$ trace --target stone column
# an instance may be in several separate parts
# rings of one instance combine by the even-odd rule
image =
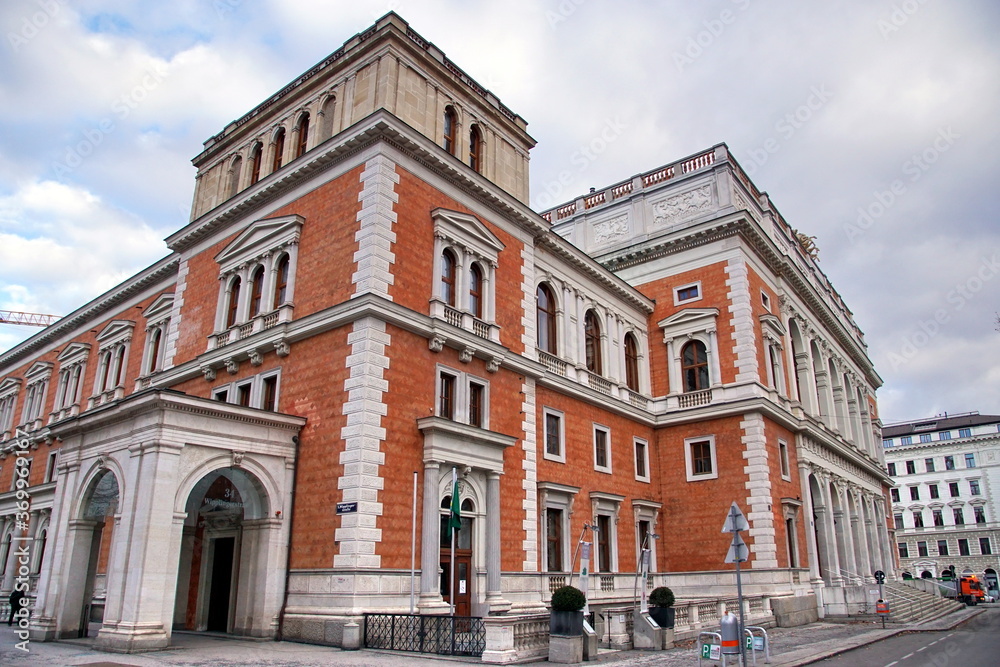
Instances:
[[[864,518],[862,498],[859,490],[855,490],[851,495],[853,511],[851,518],[857,552],[857,565],[863,583],[873,572],[871,561],[870,548]]]
[[[820,475],[820,486],[823,499],[823,515],[816,514],[823,517],[823,525],[826,543],[824,551],[825,551],[828,572],[827,583],[832,586],[838,587],[843,585],[837,537],[835,528],[832,498],[830,491],[830,478],[826,473]]]
[[[437,614],[450,612],[450,606],[444,603],[439,584],[440,552],[440,522],[438,508],[438,493],[440,478],[440,461],[425,461],[424,466],[421,550],[420,594],[418,604],[419,611],[423,614]]]
[[[816,528],[815,513],[809,479],[811,475],[811,470],[808,464],[800,461],[799,465],[801,496],[804,502],[804,524],[811,585],[815,588],[821,587],[824,583],[820,571],[819,565],[818,546],[816,538]]]
[[[706,331],[709,337],[709,343],[707,351],[710,373],[710,387],[719,387],[723,385],[721,374],[721,366],[719,350],[717,329],[713,327]],[[680,364],[678,359],[678,370]]]
[[[835,535],[837,542],[840,572],[846,586],[851,584],[856,571],[854,560],[854,551],[849,522],[849,513],[846,508],[846,501],[839,479],[834,485],[834,493],[836,493],[839,509],[834,509]]]
[[[668,394],[679,394],[683,392],[681,381],[681,375],[679,365],[676,358],[676,346],[673,338],[664,338],[667,350],[667,357],[669,389]]]
[[[501,541],[500,492],[500,479],[501,473],[496,471],[488,471],[487,476],[486,522],[486,557],[487,579],[486,601],[491,615],[505,613],[511,609],[511,603],[502,597],[501,582],[501,557],[502,545]]]

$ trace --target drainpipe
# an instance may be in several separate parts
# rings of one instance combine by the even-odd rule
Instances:
[[[283,641],[283,634],[286,610],[288,602],[289,591],[290,571],[291,549],[294,530],[294,508],[298,474],[300,465],[299,458],[300,439],[298,435],[294,435],[292,439],[295,449],[295,462],[289,506],[289,531],[288,542],[286,550],[285,579],[283,597],[283,601],[279,613],[278,631],[276,641]]]

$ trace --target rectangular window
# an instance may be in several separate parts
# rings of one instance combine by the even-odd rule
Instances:
[[[959,486],[958,482],[949,482],[949,489],[951,498],[957,497],[960,495]]]
[[[544,416],[544,424],[545,458],[556,460],[561,462],[565,462],[563,446],[563,418],[562,414],[546,408],[543,410]]]
[[[454,419],[454,410],[455,388],[456,380],[454,376],[448,373],[441,372],[439,378],[439,405],[438,412],[439,416],[448,419]]]
[[[964,538],[958,539],[959,555],[964,556],[969,556],[970,554],[969,543],[968,539]]]
[[[261,408],[270,411],[276,411],[277,407],[277,395],[278,375],[272,375],[263,378],[262,397]]]
[[[950,431],[943,431],[939,433],[939,440],[949,440],[952,438],[951,433]]]
[[[955,525],[964,525],[964,514],[962,508],[953,508],[953,514]]]
[[[609,449],[610,445],[610,432],[606,427],[595,425],[593,438],[594,442],[594,463],[595,469],[604,472],[611,472],[611,468],[610,453]]]
[[[923,443],[927,443],[932,441],[932,437],[931,434],[921,434],[920,437],[920,442]]]
[[[939,499],[939,488],[937,484],[930,484],[929,489],[930,499]]]
[[[981,494],[980,485],[979,480],[969,480],[970,487],[970,491],[971,495],[977,496]]]
[[[945,470],[954,470],[955,468],[954,456],[944,456],[945,462]]]
[[[925,458],[925,471],[929,473],[935,471],[935,466],[933,458]]]
[[[928,552],[927,543],[924,541],[918,541],[917,543],[918,553],[918,557],[928,557]]]
[[[637,438],[634,440],[635,460],[635,473],[636,479],[643,481],[649,481],[648,445],[646,441]]]
[[[915,462],[911,460],[905,461],[906,473],[909,475],[915,474]]]
[[[891,498],[892,502],[896,503],[900,502],[900,496],[898,487],[890,489]]]
[[[894,514],[894,524],[895,528],[900,529],[904,528],[903,514],[899,513]]]
[[[562,547],[563,539],[562,533],[563,517],[563,510],[548,508],[546,511],[546,539],[547,551],[546,560],[548,572],[563,572],[563,567]]]
[[[989,537],[979,537],[980,550],[982,555],[992,555],[991,541]]]
[[[912,512],[913,518],[914,528],[920,528],[924,527],[923,516],[921,510],[916,510]]]
[[[976,467],[975,457],[974,453],[965,453],[965,462],[966,468],[972,468]]]
[[[56,462],[58,451],[51,451],[48,457],[45,479],[45,483],[53,482],[56,478]]]
[[[250,406],[252,390],[252,382],[248,382],[237,385],[236,390],[236,401],[238,405],[246,407]]]
[[[911,500],[920,500],[919,491],[919,487],[915,486],[911,486],[913,487],[909,487],[909,494]]]
[[[959,429],[959,437],[960,437],[964,438],[971,437],[971,429],[969,428],[961,428],[963,429]]]
[[[902,558],[908,558],[908,546],[906,542],[898,543],[899,557]]]
[[[714,443],[714,437],[707,438],[694,438],[685,440],[685,452],[687,468],[687,481],[693,481],[705,479],[714,479],[718,477],[718,473]]]
[[[476,427],[484,427],[484,407],[485,387],[481,384],[474,382],[470,382],[469,387],[469,424]]]
[[[985,511],[983,507],[974,507],[974,515],[976,524],[981,524],[986,523]]]
[[[883,439],[883,447],[885,448],[889,448],[893,446],[893,440],[891,439]]]
[[[780,440],[778,441],[779,447],[779,459],[781,472],[781,476],[786,479],[790,479],[790,467],[788,449],[787,443]]]
[[[947,540],[938,540],[937,544],[938,552],[938,556],[945,556],[949,555],[948,548],[948,544]]]
[[[699,282],[681,286],[675,289],[675,305],[697,300],[701,298],[700,289],[700,282]]]
[[[934,526],[939,527],[944,525],[943,514],[942,510],[933,510],[932,512],[933,522]]]
[[[897,475],[895,462],[891,462],[887,464],[888,475],[892,476],[896,476]]]
[[[228,402],[228,398],[229,394],[228,388],[216,390],[213,394],[213,398],[218,401],[223,402]]]
[[[903,436],[901,439],[901,445],[908,445],[912,444],[912,437],[910,436]]]
[[[597,518],[597,525],[598,529],[596,537],[597,542],[595,570],[599,572],[610,572],[612,567],[611,556],[611,521],[609,516],[600,514]]]

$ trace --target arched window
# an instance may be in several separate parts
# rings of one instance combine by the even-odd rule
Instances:
[[[251,171],[250,184],[252,185],[259,181],[262,161],[262,144],[258,142],[254,146],[251,152]]]
[[[455,281],[456,261],[453,254],[450,250],[446,250],[442,253],[441,260],[441,298],[450,306],[455,306]]]
[[[482,303],[483,285],[483,273],[478,263],[474,263],[471,268],[470,272],[469,289],[469,311],[477,318],[482,319],[483,313]]]
[[[331,94],[323,104],[321,111],[322,120],[321,128],[320,141],[330,138],[333,134],[334,124],[334,117],[336,102],[336,98]]]
[[[625,366],[626,384],[629,389],[635,392],[639,391],[638,349],[635,337],[630,333],[626,333],[624,340]]]
[[[111,388],[116,388],[122,385],[123,381],[125,361],[125,353],[126,349],[124,344],[117,345],[114,361],[115,370],[114,379],[114,384]]]
[[[230,172],[229,195],[231,197],[238,193],[242,166],[242,158],[237,155],[232,162]]]
[[[706,346],[699,341],[690,341],[682,349],[682,373],[685,393],[709,389],[709,375]]]
[[[226,321],[226,328],[232,327],[236,323],[240,297],[241,281],[239,277],[235,277],[231,283]]]
[[[100,389],[100,393],[106,391],[110,388],[112,375],[113,371],[112,367],[113,357],[112,350],[108,349],[102,354],[101,368],[102,380]]]
[[[289,266],[290,262],[289,255],[285,254],[280,259],[277,266],[275,278],[275,288],[273,308],[275,309],[284,304],[287,298],[287,291],[289,272]]]
[[[298,158],[306,152],[307,148],[310,118],[308,113],[302,115],[297,125],[298,131],[297,143],[295,157]]]
[[[254,317],[261,312],[264,280],[264,268],[260,265],[254,272],[252,276],[252,286],[250,308],[250,317]]]
[[[602,366],[600,336],[600,324],[596,313],[592,309],[585,315],[585,346],[586,366],[587,370],[596,374],[602,374]]]
[[[457,119],[456,114],[453,108],[449,106],[446,108],[444,118],[444,147],[446,151],[453,155],[456,153],[456,141]]]
[[[479,127],[474,125],[470,131],[469,166],[477,172],[481,172],[482,144],[482,135]]]
[[[278,171],[282,165],[285,137],[285,132],[284,128],[279,128],[273,140],[272,173]]]
[[[536,311],[538,348],[551,354],[557,354],[556,331],[556,306],[554,297],[548,285],[540,284],[536,293],[537,304]]]

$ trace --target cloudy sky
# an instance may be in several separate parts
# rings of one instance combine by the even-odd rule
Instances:
[[[884,422],[974,410],[1000,415],[1000,220],[1000,41],[1000,4],[992,0],[834,0],[827,2],[737,0],[612,2],[595,0],[420,1],[218,0],[2,0],[0,15],[0,309],[65,314],[166,254],[163,238],[186,222],[195,178],[190,161],[209,137],[392,9],[525,119],[538,144],[532,155],[532,205],[540,210],[724,141],[792,225],[816,239],[822,267],[853,310],[885,384],[878,392]],[[0,324],[0,349],[7,349],[37,330]],[[579,151],[599,137],[614,136],[591,160],[580,161]],[[557,180],[562,171],[570,171],[568,186]]]

